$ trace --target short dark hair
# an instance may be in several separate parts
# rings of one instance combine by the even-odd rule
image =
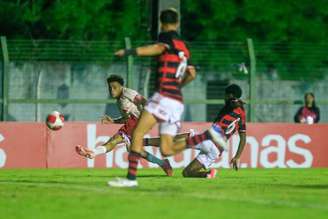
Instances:
[[[169,9],[162,10],[160,14],[160,19],[161,23],[166,24],[174,24],[178,22],[179,16],[177,11],[173,8],[169,8]]]
[[[115,74],[111,75],[107,78],[107,83],[110,84],[112,82],[117,82],[121,85],[124,86],[124,80],[121,76],[117,75],[113,75]]]
[[[225,89],[225,93],[228,94],[232,94],[234,98],[240,98],[242,95],[242,91],[240,87],[241,86],[239,86],[235,84],[232,84],[228,86]]]

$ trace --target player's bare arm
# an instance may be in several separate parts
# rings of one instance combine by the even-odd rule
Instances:
[[[192,81],[196,78],[196,70],[194,66],[188,66],[186,70],[185,75],[182,79],[180,86],[183,87]]]
[[[240,139],[240,140],[238,148],[236,153],[234,157],[232,158],[230,164],[231,162],[232,167],[236,170],[240,169],[239,168],[239,163],[240,157],[243,151],[246,144],[246,132],[241,132],[239,133]]]
[[[161,43],[156,43],[154,44],[148,45],[136,48],[137,49],[121,49],[115,52],[115,55],[119,57],[128,56],[128,55],[145,56],[157,56],[163,53],[166,49],[167,48],[165,44]]]

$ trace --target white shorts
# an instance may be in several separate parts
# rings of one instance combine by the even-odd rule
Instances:
[[[145,108],[146,111],[154,115],[157,119],[161,120],[159,128],[160,130],[160,134],[166,134],[174,136],[178,133],[181,126],[180,120],[184,110],[184,106],[183,103],[168,97],[166,97],[158,93],[155,93],[149,100]]]
[[[216,160],[219,157],[220,153],[220,152],[214,143],[210,140],[206,140],[206,141],[201,142],[202,145],[197,145],[196,148],[201,148],[200,152],[196,158],[204,167],[208,169]]]

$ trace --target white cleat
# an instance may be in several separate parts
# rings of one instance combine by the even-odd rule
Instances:
[[[124,178],[117,178],[117,179],[109,181],[108,182],[108,186],[113,187],[137,187],[138,185],[138,184],[137,180],[131,180]]]
[[[208,130],[210,135],[211,135],[211,139],[212,141],[220,146],[226,151],[228,146],[227,142],[224,135],[223,130],[219,127],[215,125],[212,125],[210,129]]]

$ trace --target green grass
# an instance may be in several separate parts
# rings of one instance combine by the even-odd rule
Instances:
[[[328,218],[328,169],[243,169],[237,172],[230,170],[220,170],[218,178],[214,180],[198,179],[187,179],[181,177],[181,170],[176,170],[174,177],[169,178],[164,176],[159,169],[144,169],[139,171],[139,188],[119,189],[107,187],[106,182],[113,177],[125,175],[126,170],[114,169],[107,169],[95,170],[91,169],[79,170],[61,170],[51,169],[49,170],[0,170],[0,219],[16,218],[51,219],[110,218],[172,218],[176,219],[191,218],[205,219],[216,218],[226,219],[233,218],[259,218],[263,219],[272,218],[316,218]]]

